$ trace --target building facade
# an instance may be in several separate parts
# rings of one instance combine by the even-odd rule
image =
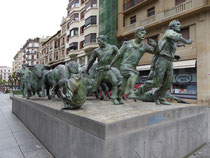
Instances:
[[[75,61],[80,65],[82,66],[87,65],[89,58],[91,55],[94,49],[98,47],[98,44],[96,43],[96,39],[99,33],[99,0],[69,0],[69,3],[67,8],[66,37],[66,55],[70,56],[68,60]]]
[[[10,77],[12,73],[12,68],[5,66],[0,66],[0,79],[3,81],[7,81],[7,83],[9,79],[9,75]]]
[[[210,0],[118,0],[118,38],[121,42],[125,39],[130,39],[134,37],[134,32],[138,26],[145,26],[147,30],[147,38],[151,38],[155,40],[160,40],[168,26],[169,22],[175,19],[181,20],[182,28],[181,33],[185,38],[189,38],[193,40],[193,44],[180,48],[178,48],[176,54],[181,57],[179,61],[174,62],[174,82],[171,91],[174,94],[186,98],[197,99],[198,103],[206,104],[210,105],[210,73],[209,71],[210,67],[209,63],[210,57],[208,54],[210,53],[210,46],[208,42],[210,37]],[[141,60],[137,68],[140,72],[139,83],[143,83],[146,79],[149,72],[152,56],[149,54],[145,54]]]
[[[38,64],[42,64],[47,65],[53,68],[59,64],[61,64],[64,60],[64,58],[62,58],[62,55],[61,46],[65,47],[63,42],[62,44],[61,33],[60,29],[57,33],[50,37],[46,40],[44,40],[40,43],[40,47],[39,48],[37,62]]]
[[[17,72],[17,70],[22,68],[23,61],[24,59],[23,60],[24,52],[22,48],[16,53],[16,54],[13,59],[14,59],[12,66],[12,72]]]
[[[37,51],[39,51],[39,48],[40,38],[37,38],[33,39],[28,39],[24,45],[23,48],[24,55],[23,56],[23,63],[28,65],[29,66],[35,66],[33,65],[37,64]]]

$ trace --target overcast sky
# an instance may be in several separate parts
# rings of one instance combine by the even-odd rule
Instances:
[[[68,2],[68,0],[10,0],[1,0],[0,5],[0,62],[0,66],[8,66],[12,67],[13,58],[17,52],[25,43],[28,38],[31,38],[47,36],[51,36],[57,32],[60,28],[61,21],[63,16],[66,16],[67,12],[66,10]]]

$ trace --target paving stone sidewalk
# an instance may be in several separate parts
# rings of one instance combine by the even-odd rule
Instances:
[[[54,158],[33,135],[24,125],[12,112],[12,102],[9,94],[4,94],[0,92],[0,158]]]

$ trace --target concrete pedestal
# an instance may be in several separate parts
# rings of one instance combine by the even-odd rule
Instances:
[[[153,103],[147,103],[128,101],[123,105],[115,106],[109,101],[103,101],[87,100],[82,109],[74,111],[63,111],[59,110],[63,107],[63,103],[59,101],[49,101],[45,99],[41,100],[34,98],[27,100],[19,98],[13,98],[13,112],[34,134],[56,158],[181,158],[193,152],[208,141],[208,121],[206,107],[202,106],[188,104],[172,104],[172,106],[157,106]]]

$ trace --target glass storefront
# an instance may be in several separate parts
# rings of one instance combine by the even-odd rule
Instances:
[[[171,91],[172,94],[181,98],[193,99],[197,99],[197,77],[196,68],[185,68],[181,69],[174,69],[174,77],[172,86],[170,91]],[[136,83],[137,86],[136,87],[140,86],[140,85],[145,83],[147,80],[147,76],[149,75],[149,71],[140,71],[140,74],[138,79]]]
[[[174,70],[174,75],[173,84],[171,88],[171,93],[175,95],[179,96],[183,98],[196,99],[197,97],[197,77],[196,68],[188,68],[184,69],[178,69]]]

